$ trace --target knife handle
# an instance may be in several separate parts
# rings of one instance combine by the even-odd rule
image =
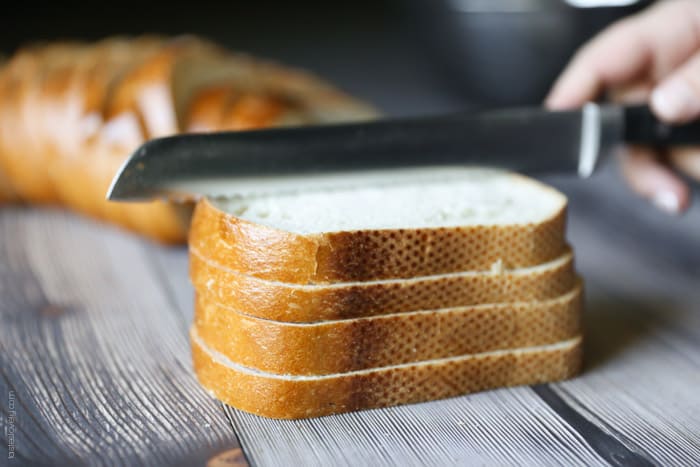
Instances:
[[[648,106],[631,106],[624,109],[625,116],[624,141],[628,143],[656,146],[671,146],[700,145],[700,120],[693,121],[685,124],[675,125],[663,122],[654,115]]]

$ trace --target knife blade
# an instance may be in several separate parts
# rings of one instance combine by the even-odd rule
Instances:
[[[583,177],[589,177],[613,148],[622,143],[662,145],[677,144],[700,144],[700,122],[676,127],[667,125],[657,120],[648,108],[589,103],[579,110],[552,112],[539,108],[503,109],[478,113],[383,120],[359,123],[202,134],[185,134],[151,140],[142,145],[124,164],[116,175],[107,195],[110,200],[142,200],[151,198],[184,199],[208,196],[244,195],[312,184],[335,186],[354,179],[392,178],[421,172],[417,169],[441,167],[448,173],[450,167],[477,166],[498,167],[531,174],[546,172],[575,173]]]

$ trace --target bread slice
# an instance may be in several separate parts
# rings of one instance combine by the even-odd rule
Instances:
[[[190,244],[204,256],[231,270],[268,280],[302,284],[406,278],[471,270],[490,270],[496,263],[508,268],[532,266],[554,260],[565,252],[565,197],[555,190],[530,179],[502,171],[479,169],[454,169],[423,180],[408,179],[397,182],[385,179],[370,186],[341,189],[280,193],[270,196],[211,201],[205,199],[198,204],[191,227]]]
[[[401,312],[505,302],[529,302],[549,299],[565,294],[575,286],[576,282],[572,253],[568,251],[553,261],[533,267],[509,270],[473,271],[399,279],[344,283],[304,285],[270,281],[232,271],[207,258],[196,247],[190,246],[190,276],[195,289],[200,293],[205,293],[218,303],[246,314],[265,319],[292,322],[310,322],[375,316]]]
[[[314,417],[357,410],[391,406],[445,398],[500,387],[542,383],[570,378],[581,370],[581,338],[577,337],[550,345],[488,352],[322,376],[305,376],[273,374],[237,364],[209,347],[193,327],[190,333],[194,368],[199,381],[214,397],[240,410],[267,417],[293,419]]]
[[[273,373],[301,375],[317,375],[347,372],[377,367],[498,350],[545,345],[573,338],[582,332],[580,314],[582,303],[581,285],[561,297],[541,302],[485,304],[463,307],[402,313],[366,318],[310,323],[292,323],[260,319],[240,313],[217,304],[204,295],[197,295],[194,324],[198,334],[211,348],[238,364]]]

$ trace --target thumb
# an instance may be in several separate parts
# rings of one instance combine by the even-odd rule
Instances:
[[[667,77],[660,82],[651,95],[651,107],[660,119],[668,122],[679,123],[686,122],[700,117],[700,52],[693,56]]]

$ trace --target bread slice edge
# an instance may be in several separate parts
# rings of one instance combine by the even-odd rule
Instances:
[[[214,303],[206,295],[198,294],[196,299],[194,327],[201,338],[211,348],[237,363],[272,373],[318,375],[347,372],[377,367],[498,350],[545,345],[572,338],[581,333],[582,286],[580,280],[576,287],[565,295],[544,302],[486,304],[471,306],[391,314],[371,317],[310,323],[293,323],[267,320],[243,314]]]
[[[582,337],[578,337],[551,345],[454,357],[332,375],[316,376],[285,376],[262,372],[236,364],[207,346],[192,328],[190,333],[194,367],[198,380],[212,396],[238,409],[265,417],[291,419],[315,417],[357,410],[391,406],[440,399],[501,387],[543,383],[570,378],[580,372],[582,353]]]

